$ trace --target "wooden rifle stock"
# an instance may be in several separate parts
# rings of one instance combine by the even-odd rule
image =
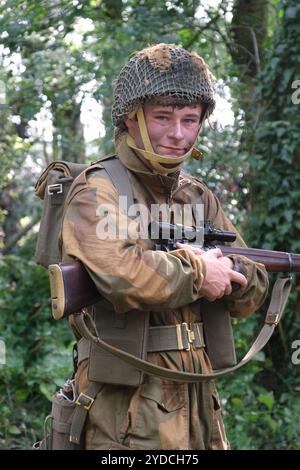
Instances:
[[[55,264],[49,266],[51,294],[52,308],[53,317],[57,320],[72,313],[78,312],[83,308],[91,305],[100,301],[102,297],[81,261],[64,262]],[[265,265],[266,270],[270,272],[300,272],[300,254],[290,254],[290,253],[259,249],[221,245],[215,246],[220,249],[224,256],[232,254],[242,255],[254,261]]]
[[[98,302],[102,297],[84,266],[80,261],[76,260],[49,265],[50,284],[51,294],[52,311],[53,317],[57,320],[64,316],[81,311],[82,308],[86,307]]]

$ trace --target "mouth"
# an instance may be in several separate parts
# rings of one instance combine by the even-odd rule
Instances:
[[[168,155],[172,156],[173,155],[181,156],[182,155],[185,153],[185,149],[181,148],[171,147],[164,146],[160,146],[160,147],[165,154]]]

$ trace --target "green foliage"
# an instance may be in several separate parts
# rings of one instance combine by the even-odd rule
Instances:
[[[260,81],[256,89],[256,99],[261,96],[260,114],[253,138],[254,139],[253,152],[250,162],[251,174],[251,198],[252,208],[249,226],[251,237],[256,243],[284,250],[299,251],[300,246],[299,241],[300,228],[298,223],[300,175],[298,171],[300,135],[299,131],[300,121],[299,105],[293,103],[292,98],[293,91],[292,84],[299,76],[299,69],[300,51],[298,46],[300,10],[298,2],[294,0],[288,0],[277,3],[277,9],[282,15],[282,21],[275,31],[272,47],[266,54],[266,61],[260,75]]]
[[[236,374],[227,377],[218,382],[218,387],[222,402],[224,419],[229,440],[232,448],[240,450],[247,449],[251,450],[264,449],[272,450],[277,449],[298,449],[300,444],[299,435],[299,421],[297,417],[300,409],[299,390],[299,379],[295,375],[295,366],[291,361],[292,350],[282,357],[276,356],[274,345],[278,344],[278,330],[266,348]],[[233,324],[237,355],[239,360],[245,355],[262,326],[262,317],[253,316],[247,319],[239,321],[235,319]],[[280,362],[284,364],[284,368],[279,366]]]
[[[283,251],[300,252],[299,201],[300,175],[297,169],[299,165],[300,157],[299,151],[300,145],[300,121],[299,104],[293,103],[292,98],[293,91],[292,84],[299,76],[299,69],[300,51],[298,45],[298,39],[300,31],[300,8],[298,2],[294,0],[287,0],[277,3],[277,10],[280,15],[281,21],[274,33],[272,48],[266,54],[266,62],[261,71],[259,84],[256,90],[256,95],[262,97],[261,110],[258,123],[254,134],[253,154],[250,161],[251,191],[251,212],[248,223],[248,232],[250,239],[255,245],[269,247]],[[279,372],[284,372],[286,368],[286,362],[293,340],[299,338],[299,310],[300,306],[299,291],[299,279],[295,278],[295,289],[290,301],[282,328],[282,333],[276,344],[272,342],[272,353],[276,361],[276,367]],[[297,376],[296,366],[291,371],[292,375]]]
[[[236,90],[236,98],[243,97],[236,103],[243,103],[246,121],[244,122],[240,148],[248,161],[248,165],[243,173],[243,180],[249,195],[246,201],[248,211],[242,222],[242,227],[246,240],[249,245],[299,253],[299,190],[300,184],[298,168],[299,162],[299,126],[299,106],[292,103],[292,84],[299,76],[299,49],[298,45],[300,8],[297,1],[293,0],[274,2],[276,15],[270,9],[268,36],[265,40],[265,51],[263,55],[263,65],[259,74],[249,80],[242,80]],[[234,449],[299,449],[299,425],[296,417],[300,407],[299,392],[299,367],[291,363],[293,341],[299,338],[299,313],[300,309],[299,288],[299,281],[296,277],[284,318],[258,361],[251,362],[234,377],[222,381],[221,395],[225,403],[225,419],[230,440]],[[239,323],[235,334],[240,357],[247,351],[246,342],[250,345],[260,326],[260,317],[256,316],[246,320],[245,324],[252,325],[254,331],[245,331],[243,322]]]
[[[226,213],[232,222],[238,226],[240,231],[246,214],[248,201],[247,202],[248,189],[244,182],[244,177],[248,170],[249,166],[246,153],[239,152],[239,132],[228,126],[222,130],[218,129],[208,129],[201,131],[201,133],[197,147],[203,154],[199,161],[189,159],[186,165],[186,170],[192,174],[203,180],[219,199]],[[226,147],[223,145],[226,141]]]
[[[247,365],[232,381],[228,380],[220,389],[223,401],[225,423],[229,440],[233,449],[241,450],[246,449],[252,450],[263,449],[272,450],[287,449],[298,449],[300,444],[299,435],[300,430],[298,417],[300,409],[300,403],[298,397],[299,391],[285,384],[287,391],[279,394],[259,384],[258,380],[263,374],[264,363],[256,363],[259,365]]]
[[[6,364],[0,365],[0,405],[1,409],[0,420],[0,448],[30,448],[35,441],[42,437],[43,419],[49,413],[51,405],[49,400],[54,391],[72,371],[71,356],[71,335],[63,322],[55,324],[51,317],[49,305],[49,285],[47,271],[43,268],[37,267],[34,262],[11,255],[0,259],[0,290],[1,294],[0,305],[1,314],[0,321],[0,333],[6,347]]]

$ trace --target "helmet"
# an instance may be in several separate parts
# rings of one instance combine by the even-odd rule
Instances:
[[[112,120],[115,127],[120,126],[127,115],[148,101],[163,96],[173,97],[172,104],[178,105],[197,104],[206,104],[206,111],[208,115],[212,113],[215,106],[214,91],[212,83],[212,76],[204,60],[195,52],[191,53],[181,47],[171,44],[159,44],[142,50],[135,54],[123,68],[116,81],[114,89],[114,97],[112,111]]]

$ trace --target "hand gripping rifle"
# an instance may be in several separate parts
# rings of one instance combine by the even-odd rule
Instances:
[[[205,223],[203,227],[198,227],[169,224],[164,222],[158,222],[154,221],[149,226],[149,235],[154,234],[155,246],[156,250],[168,251],[175,250],[177,242],[184,243],[192,243],[200,233],[203,239],[203,244],[202,249],[206,250],[214,248],[219,248],[224,256],[232,254],[242,255],[254,261],[265,265],[266,270],[270,272],[281,272],[285,273],[300,272],[300,254],[294,254],[276,251],[252,248],[238,247],[223,244],[235,242],[236,236],[234,232],[217,229],[210,223]],[[57,263],[49,266],[51,292],[52,310],[54,319],[59,319],[72,313],[79,312],[83,308],[91,305],[99,301],[102,297],[81,261],[74,261]]]

